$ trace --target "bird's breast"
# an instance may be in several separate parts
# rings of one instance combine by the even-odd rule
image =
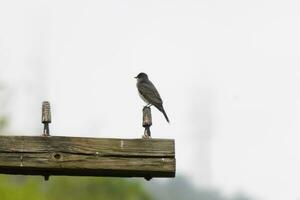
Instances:
[[[139,92],[138,92],[140,97],[141,97],[142,100],[148,104],[149,103],[145,97]]]

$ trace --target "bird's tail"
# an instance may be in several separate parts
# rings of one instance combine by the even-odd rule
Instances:
[[[158,107],[157,107],[163,114],[166,119],[168,123],[170,122],[168,117],[163,107],[164,106],[160,106]]]

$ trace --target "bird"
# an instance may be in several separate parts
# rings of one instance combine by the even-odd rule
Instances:
[[[167,122],[169,123],[169,119],[164,109],[163,104],[162,98],[161,98],[159,93],[156,88],[153,84],[149,79],[147,74],[143,72],[141,72],[135,77],[133,77],[137,79],[137,84],[136,84],[138,91],[140,97],[147,103],[146,107],[150,107],[153,105],[161,112],[162,112]]]

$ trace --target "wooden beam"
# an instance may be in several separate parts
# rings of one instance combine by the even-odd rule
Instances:
[[[0,136],[0,173],[7,174],[38,175],[42,175],[46,176],[51,175],[89,176],[133,177],[144,177],[148,178],[157,177],[175,177],[175,147],[174,140],[166,139],[120,139],[98,138],[67,137],[55,136],[46,137],[42,136]]]

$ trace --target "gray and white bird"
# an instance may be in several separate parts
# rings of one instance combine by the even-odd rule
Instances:
[[[137,80],[137,88],[140,96],[147,104],[146,106],[150,107],[150,106],[154,105],[158,110],[162,112],[168,123],[169,121],[168,117],[163,107],[163,102],[157,90],[153,84],[149,79],[147,74],[142,72],[135,77]]]

